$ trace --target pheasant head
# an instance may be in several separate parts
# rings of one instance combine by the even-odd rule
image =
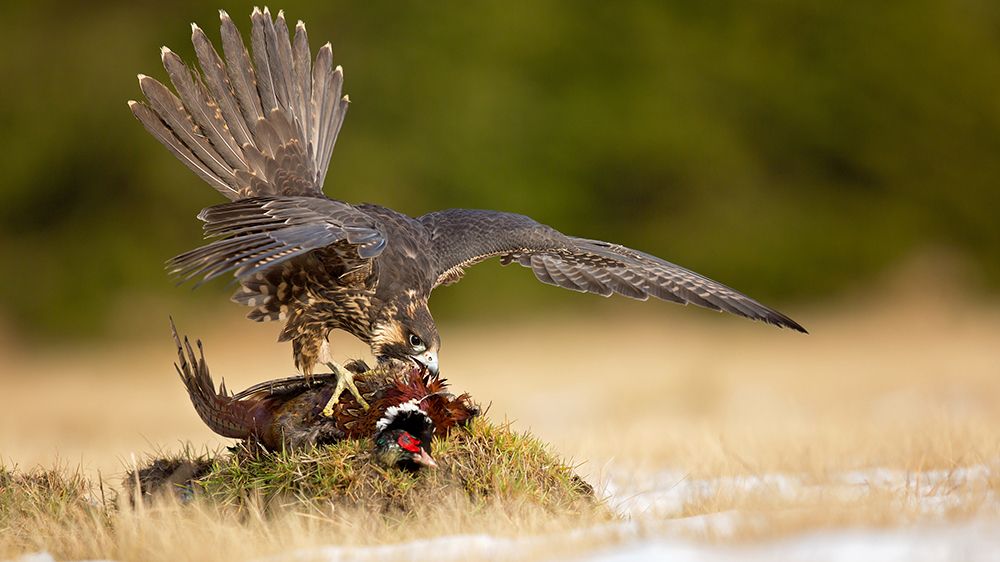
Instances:
[[[419,407],[418,400],[411,400],[398,405],[388,408],[376,424],[376,432],[373,439],[375,444],[375,460],[384,466],[395,466],[404,470],[414,472],[425,467],[432,468],[438,466],[431,455],[431,442],[434,432],[434,423],[429,415]]]

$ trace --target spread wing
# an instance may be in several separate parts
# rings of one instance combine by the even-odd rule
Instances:
[[[428,214],[419,219],[429,231],[437,263],[435,285],[454,283],[460,279],[465,268],[491,257],[500,256],[503,264],[516,263],[531,269],[540,281],[571,290],[609,296],[615,293],[640,300],[652,297],[683,304],[689,303],[804,332],[804,328],[788,317],[728,287],[694,272],[645,253],[612,243],[567,236],[526,216],[490,211],[453,209]]]
[[[168,263],[169,272],[183,280],[200,277],[207,281],[232,270],[237,278],[249,277],[260,271],[317,249],[339,243],[353,246],[352,257],[343,259],[361,262],[378,256],[385,248],[386,240],[374,219],[351,205],[326,198],[304,197],[256,197],[206,208],[198,216],[204,222],[205,237],[220,238],[214,242],[172,258]]]
[[[324,44],[311,64],[305,24],[298,22],[292,40],[282,12],[274,22],[267,8],[262,12],[255,7],[252,16],[252,60],[233,21],[224,11],[220,12],[224,61],[199,26],[192,24],[192,39],[201,72],[186,65],[176,53],[163,46],[162,61],[177,95],[155,79],[139,74],[139,82],[146,102],[129,101],[132,112],[145,128],[202,179],[231,200],[260,196],[322,196],[322,187],[334,146],[348,107],[348,96],[341,97],[343,74],[341,67],[332,68],[332,47]]]

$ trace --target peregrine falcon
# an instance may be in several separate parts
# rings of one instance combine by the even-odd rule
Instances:
[[[215,241],[171,259],[167,268],[182,280],[201,278],[200,283],[231,272],[239,284],[233,300],[250,308],[249,319],[284,321],[279,341],[291,341],[296,367],[307,376],[323,361],[340,377],[326,413],[346,388],[363,404],[350,372],[333,361],[326,342],[329,331],[341,328],[369,344],[378,361],[411,361],[433,373],[438,371],[439,334],[427,304],[432,289],[458,281],[467,267],[492,257],[529,268],[541,282],[580,292],[687,303],[805,332],[797,322],[718,282],[654,256],[613,243],[569,236],[523,215],[487,210],[449,209],[414,218],[385,207],[370,204],[354,205],[325,196],[323,182],[350,101],[343,93],[343,68],[333,65],[332,46],[327,42],[312,59],[304,24],[300,20],[291,35],[282,11],[273,19],[268,9],[253,9],[250,52],[228,14],[221,10],[222,58],[199,26],[192,24],[192,40],[200,71],[164,46],[160,52],[173,91],[152,77],[138,75],[145,102],[128,101],[132,112],[145,128],[196,174],[231,201],[201,210],[205,236]]]

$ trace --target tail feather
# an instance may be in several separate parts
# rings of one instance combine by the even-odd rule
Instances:
[[[221,38],[226,59],[226,70],[240,104],[246,123],[255,123],[264,116],[257,86],[257,78],[241,35],[231,17],[224,11],[220,10],[221,32]]]
[[[158,117],[168,126],[173,135],[183,143],[214,175],[218,180],[228,187],[221,192],[225,194],[236,191],[231,185],[235,178],[234,171],[230,168],[195,123],[189,112],[180,99],[161,83],[148,76],[141,76],[139,80],[140,88]],[[170,60],[169,56],[164,59]]]
[[[207,183],[221,193],[229,197],[228,192],[234,191],[191,151],[172,131],[148,105],[134,101],[130,101],[129,106],[136,118],[141,122],[148,132],[163,144],[172,153]],[[140,81],[144,77],[140,76]]]
[[[178,362],[174,365],[188,393],[196,412],[211,430],[224,437],[240,439],[247,439],[255,433],[252,411],[254,402],[238,400],[230,395],[223,380],[217,392],[205,360],[201,340],[196,341],[199,353],[196,357],[187,337],[181,342],[174,324],[171,318],[171,329],[178,355]]]
[[[241,117],[240,110],[229,81],[225,73],[225,65],[212,44],[200,27],[192,22],[192,42],[209,91],[220,109],[224,121],[239,146],[252,145],[252,139],[246,120]]]
[[[297,22],[293,43],[283,12],[273,20],[269,9],[254,8],[251,18],[251,53],[229,15],[220,10],[223,60],[198,25],[192,25],[192,40],[201,72],[164,46],[161,59],[177,95],[155,79],[140,74],[140,88],[148,101],[128,103],[134,115],[156,139],[220,193],[232,200],[264,195],[323,197],[322,186],[337,135],[347,111],[348,99],[342,95],[343,71],[332,67],[332,49],[328,44],[319,50],[313,65],[304,24]]]
[[[187,67],[179,56],[166,47],[161,50],[164,67],[174,87],[193,120],[207,136],[212,146],[223,159],[229,170],[241,167],[246,167],[247,163],[236,140],[229,131],[218,110],[219,104],[211,100],[203,81]]]
[[[292,45],[293,55],[293,62],[294,86],[296,102],[295,113],[300,116],[303,127],[304,138],[307,144],[312,140],[312,132],[315,128],[313,121],[313,114],[308,99],[312,92],[311,67],[311,57],[305,25],[302,21],[298,20]],[[315,162],[315,144],[313,144],[310,159]]]

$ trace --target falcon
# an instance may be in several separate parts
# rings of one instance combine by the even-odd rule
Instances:
[[[467,267],[492,257],[529,268],[541,282],[576,291],[607,296],[617,294],[644,301],[650,297],[722,311],[805,333],[805,329],[787,316],[709,278],[646,253],[609,242],[569,236],[526,216],[489,210],[448,209],[414,218],[375,204],[354,205],[325,196],[322,186],[350,101],[343,93],[343,69],[333,65],[332,46],[326,42],[312,58],[305,26],[300,20],[291,34],[282,11],[273,19],[268,9],[253,8],[249,51],[228,13],[220,11],[222,56],[195,23],[191,34],[198,67],[188,65],[169,48],[161,48],[161,58],[173,90],[150,76],[138,75],[145,101],[128,101],[132,113],[159,142],[230,202],[206,208],[198,215],[210,243],[170,259],[167,269],[182,281],[198,279],[200,283],[232,272],[239,286],[232,300],[250,308],[249,319],[284,322],[278,341],[291,341],[295,366],[308,377],[322,361],[337,375],[337,386],[324,412],[328,415],[345,388],[366,408],[350,372],[333,361],[326,338],[332,329],[342,329],[369,344],[378,362],[409,361],[435,374],[438,370],[439,334],[427,303],[434,288],[458,282]]]

